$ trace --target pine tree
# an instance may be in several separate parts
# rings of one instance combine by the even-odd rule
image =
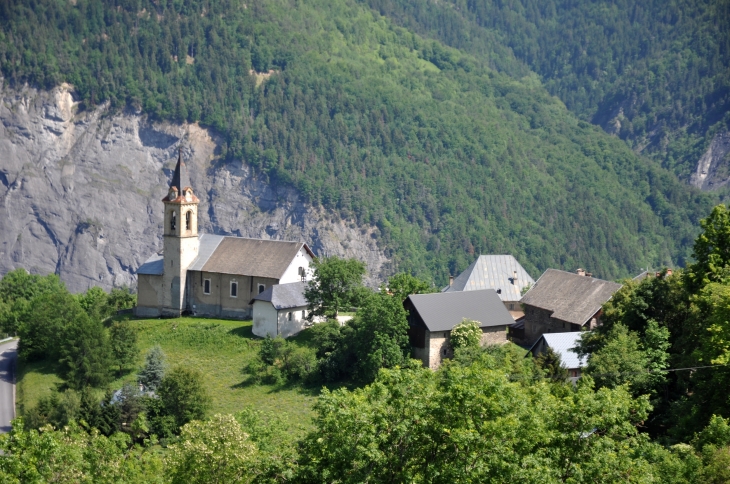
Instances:
[[[138,380],[140,384],[144,385],[145,389],[152,391],[156,391],[165,375],[165,355],[159,345],[155,345],[147,354],[145,360],[145,364],[138,376]]]
[[[122,322],[118,322],[113,324],[110,330],[110,339],[112,352],[116,361],[119,366],[119,372],[121,373],[124,366],[134,364],[139,351],[137,347],[137,335],[133,328],[128,323]]]

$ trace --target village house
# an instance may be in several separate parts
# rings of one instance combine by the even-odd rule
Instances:
[[[547,333],[542,335],[529,350],[528,354],[531,354],[535,357],[542,353],[546,352],[548,348],[552,349],[560,358],[563,365],[567,368],[569,380],[575,382],[580,378],[582,369],[586,366],[587,361],[587,357],[580,358],[577,353],[573,350],[577,345],[581,335],[587,332],[577,331],[579,332],[553,333]]]
[[[304,293],[307,283],[303,282],[293,282],[295,283],[278,284],[271,286],[253,298],[251,302],[253,309],[253,326],[252,331],[254,335],[262,337],[268,336],[272,337],[281,336],[285,338],[297,334],[306,327],[307,303]]]
[[[403,304],[408,312],[409,334],[413,357],[422,361],[424,366],[434,369],[439,367],[444,358],[453,358],[453,350],[449,343],[451,329],[465,319],[477,321],[482,329],[481,345],[507,343],[507,329],[514,321],[494,289],[482,289],[484,290],[460,291],[431,294],[410,295]]]
[[[520,300],[522,296],[522,291],[536,283],[513,255],[480,255],[470,266],[455,278],[450,277],[449,285],[442,289],[442,293],[491,289],[495,290],[500,299],[508,310],[520,314],[512,314],[515,319],[521,316]]]
[[[163,250],[149,258],[138,270],[138,299],[135,314],[142,317],[179,316],[184,312],[212,317],[247,318],[252,317],[252,298],[274,285],[304,281],[311,278],[310,264],[315,256],[306,243],[300,242],[278,241],[206,234],[198,234],[198,198],[194,195],[185,165],[179,156],[168,194],[162,201],[164,205],[164,231]]]
[[[595,278],[581,269],[574,273],[548,268],[521,300],[525,315],[522,321],[524,325],[524,342],[531,346],[545,333],[555,333],[577,332],[583,329],[592,329],[599,325],[602,307],[622,285],[620,284]]]

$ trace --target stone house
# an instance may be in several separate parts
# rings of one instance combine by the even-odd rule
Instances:
[[[548,268],[521,300],[524,312],[524,342],[531,346],[545,333],[558,333],[577,332],[582,330],[595,328],[600,322],[602,307],[622,285],[620,284],[595,278],[581,270],[573,273]]]
[[[247,318],[252,314],[252,298],[273,285],[308,280],[312,273],[310,266],[314,256],[307,244],[300,242],[278,241],[206,234],[198,234],[198,199],[193,192],[184,162],[179,156],[168,194],[162,201],[164,205],[163,251],[153,255],[138,269],[138,299],[135,314],[142,317],[179,316],[184,312],[212,317]]]
[[[520,300],[522,296],[522,290],[536,283],[513,255],[480,255],[467,269],[454,278],[450,278],[450,284],[441,290],[444,292],[467,291],[489,289],[494,289],[508,310],[514,312],[513,317],[516,319],[521,316]]]
[[[253,298],[251,302],[253,309],[253,326],[252,331],[254,335],[262,337],[268,336],[273,337],[280,335],[285,338],[297,334],[306,327],[307,302],[304,293],[307,283],[303,282],[290,283],[273,285]]]
[[[544,352],[549,348],[559,355],[562,363],[568,370],[569,379],[574,382],[581,376],[582,369],[587,365],[587,357],[579,358],[578,354],[573,350],[577,345],[580,338],[585,332],[579,331],[577,332],[555,333],[548,333],[544,334],[533,344],[528,353],[535,357]]]
[[[434,369],[439,367],[444,358],[453,358],[453,350],[449,343],[451,330],[466,318],[479,322],[482,332],[481,345],[507,343],[507,329],[514,321],[495,290],[491,289],[446,292],[432,294],[410,295],[403,304],[408,312],[409,334],[413,357],[422,361],[424,366]]]

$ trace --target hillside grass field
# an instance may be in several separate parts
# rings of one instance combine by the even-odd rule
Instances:
[[[165,353],[169,368],[180,365],[199,370],[204,376],[204,382],[212,401],[211,415],[218,413],[233,414],[249,406],[259,410],[275,413],[295,434],[310,429],[313,403],[320,391],[320,387],[307,387],[289,384],[279,385],[249,384],[244,368],[257,354],[261,339],[252,335],[252,321],[243,321],[184,317],[175,319],[129,319],[137,332],[140,352],[135,369],[127,369],[110,384],[111,389],[121,388],[125,382],[136,382],[136,372],[142,367],[146,352],[158,343]],[[46,361],[25,363],[19,362],[18,369],[16,407],[18,416],[22,416],[24,409],[33,408],[41,397],[48,396],[63,382],[56,374],[55,364]],[[303,345],[309,345],[307,330],[288,340]]]

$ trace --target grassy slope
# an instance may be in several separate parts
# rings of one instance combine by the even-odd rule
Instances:
[[[169,366],[182,365],[196,369],[205,375],[205,383],[213,402],[211,413],[234,413],[249,405],[261,410],[277,413],[293,430],[308,427],[312,415],[311,406],[319,391],[296,386],[246,385],[247,376],[241,371],[256,354],[260,343],[251,333],[251,321],[236,321],[194,318],[181,318],[172,320],[132,320],[131,322],[138,331],[140,354],[137,367],[142,366],[147,350],[158,343],[166,354]],[[49,395],[61,380],[54,374],[54,365],[44,362],[19,364],[17,403],[18,410],[33,407],[42,396]],[[136,371],[129,371],[111,384],[111,388],[120,388],[124,382],[135,380]],[[305,331],[291,340],[306,344],[307,335]]]

